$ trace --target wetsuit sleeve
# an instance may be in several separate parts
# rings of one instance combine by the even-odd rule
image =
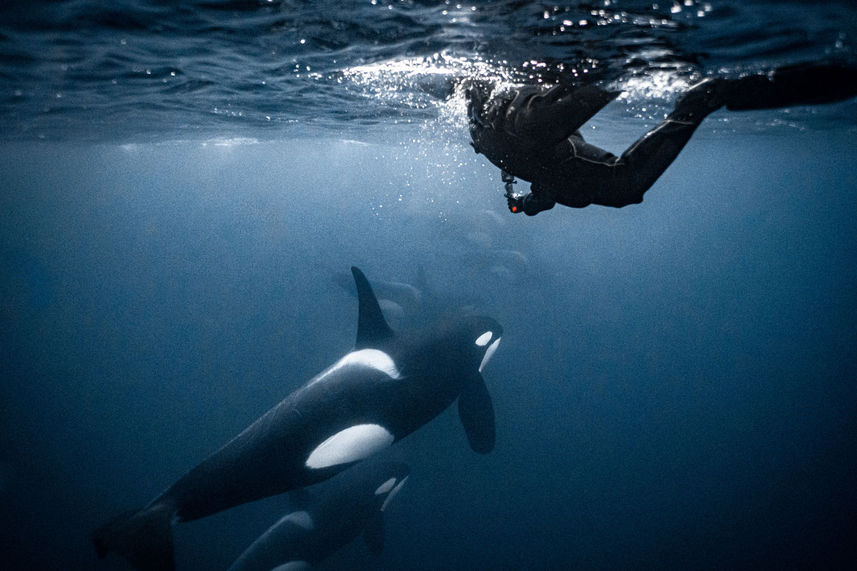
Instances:
[[[537,141],[542,145],[547,147],[555,145],[575,132],[605,106],[619,95],[619,91],[607,91],[594,85],[587,85],[574,89],[560,84],[544,92],[521,91],[512,102],[507,113],[509,125],[514,134],[524,140]]]

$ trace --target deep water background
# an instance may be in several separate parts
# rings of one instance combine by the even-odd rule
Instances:
[[[419,156],[406,145],[307,141],[232,146],[6,145],[0,171],[9,191],[3,194],[3,433],[2,476],[4,559],[34,568],[90,568],[96,564],[86,533],[114,513],[146,502],[273,404],[351,347],[357,302],[332,279],[356,263],[373,278],[411,280],[422,264],[436,295],[467,298],[504,323],[504,343],[485,372],[497,412],[498,446],[485,458],[470,452],[452,411],[402,442],[392,453],[412,463],[413,477],[388,513],[387,549],[380,560],[372,560],[358,543],[333,558],[329,568],[525,568],[845,566],[855,556],[855,312],[857,150],[849,130],[761,133],[740,136],[703,129],[640,206],[622,209],[555,210],[530,220],[505,213],[495,175],[462,144],[440,158],[429,144]],[[222,568],[287,508],[285,498],[275,498],[175,528],[179,568]],[[423,168],[434,160],[462,164],[448,185]],[[516,248],[528,261],[506,271],[491,268],[504,248]],[[619,135],[617,122],[603,127],[605,141]]]
[[[625,93],[584,129],[587,140],[618,153],[660,120],[683,88],[703,75],[743,73],[806,60],[853,61],[857,18],[850,2],[568,2],[556,5],[511,1],[465,4],[381,1],[362,4],[220,1],[175,3],[76,0],[0,6],[0,569],[125,569],[118,557],[98,562],[88,537],[91,530],[124,510],[141,506],[281,399],[351,348],[356,330],[356,300],[339,279],[355,264],[372,279],[416,283],[424,270],[431,307],[471,305],[502,322],[505,340],[484,372],[497,414],[497,448],[484,457],[469,450],[454,407],[386,453],[411,465],[410,481],[388,510],[386,550],[375,559],[358,540],[329,559],[322,569],[853,569],[857,557],[857,102],[749,113],[715,112],[638,206],[552,210],[532,219],[507,213],[498,170],[470,150],[461,98],[447,99],[453,79],[473,75],[509,82],[597,79],[616,82]],[[287,497],[274,497],[174,528],[178,569],[222,569],[290,507]],[[387,316],[397,328],[419,320],[408,314]]]

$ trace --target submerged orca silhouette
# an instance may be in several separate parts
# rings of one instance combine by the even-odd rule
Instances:
[[[95,531],[91,537],[99,558],[114,550],[139,569],[175,569],[171,524],[195,520],[248,502],[320,482],[396,442],[430,421],[458,399],[459,415],[471,447],[480,454],[493,450],[495,435],[493,405],[480,372],[498,347],[503,329],[493,318],[467,315],[449,318],[413,335],[396,334],[386,322],[370,284],[359,268],[351,267],[358,293],[358,326],[354,349],[298,389],[177,481],[141,510],[120,515]]]
[[[361,534],[371,552],[381,553],[384,543],[384,512],[408,479],[410,469],[406,464],[389,462],[376,463],[369,460],[330,481],[322,495],[310,494],[304,490],[302,497],[290,496],[292,511],[281,518],[259,537],[237,558],[227,571],[270,571],[274,569],[307,569],[319,563]]]

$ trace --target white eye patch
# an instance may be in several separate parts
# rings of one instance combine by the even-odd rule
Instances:
[[[486,332],[482,334],[474,341],[477,346],[483,347],[488,344],[491,340],[494,334],[490,331],[486,331]]]
[[[396,478],[392,477],[386,481],[377,488],[374,493],[376,495],[380,495],[388,492],[394,486],[396,482]]]

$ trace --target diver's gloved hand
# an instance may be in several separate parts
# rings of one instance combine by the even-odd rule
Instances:
[[[672,114],[673,118],[681,120],[700,121],[712,112],[725,105],[724,94],[728,91],[729,81],[723,78],[711,77],[702,80],[690,87],[688,91],[678,97],[675,108]]]
[[[523,201],[522,197],[518,197],[513,195],[508,194],[506,195],[508,208],[512,213],[519,213],[523,211]]]

